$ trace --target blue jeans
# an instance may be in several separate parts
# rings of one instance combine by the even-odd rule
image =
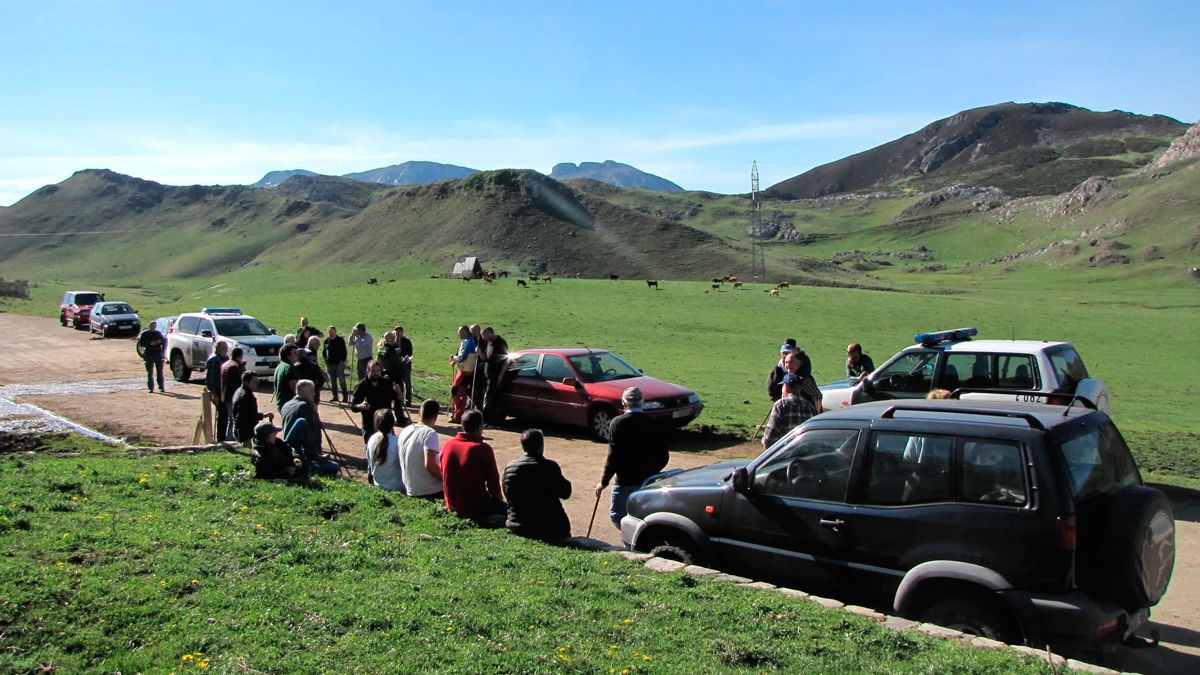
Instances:
[[[343,397],[348,395],[347,385],[346,366],[345,362],[339,363],[327,363],[327,368],[329,379],[329,385],[335,401],[339,382]]]
[[[609,515],[612,522],[619,530],[621,527],[621,520],[627,513],[627,500],[632,493],[640,489],[640,485],[619,485],[615,483],[611,487],[611,502]]]

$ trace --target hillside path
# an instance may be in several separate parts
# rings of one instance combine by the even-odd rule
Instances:
[[[4,364],[0,374],[0,414],[13,403],[30,403],[111,436],[170,445],[190,445],[198,414],[202,384],[195,380],[188,384],[176,383],[167,372],[167,393],[150,395],[144,388],[145,371],[130,339],[102,339],[59,326],[55,319],[0,313],[0,332],[6,344]],[[1177,560],[1169,593],[1153,612],[1153,626],[1161,631],[1164,644],[1156,649],[1135,650],[1121,647],[1101,663],[1109,668],[1146,673],[1200,672],[1200,502],[1176,502]],[[584,535],[595,499],[592,490],[601,472],[608,447],[584,438],[582,430],[547,426],[546,456],[560,463],[565,477],[573,483],[573,496],[564,503],[575,535]],[[760,451],[758,444],[680,433],[673,436],[670,467],[694,467],[731,457],[752,457]],[[354,456],[354,477],[365,482],[361,439],[343,407],[324,403],[320,410],[335,445],[344,454]],[[520,455],[519,426],[486,430],[500,467]],[[619,546],[619,534],[607,519],[608,492],[604,492],[591,536]],[[259,390],[260,410],[271,410],[269,389]],[[453,432],[445,422],[436,428],[444,436]]]

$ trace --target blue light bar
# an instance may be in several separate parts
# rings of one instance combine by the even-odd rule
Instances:
[[[206,307],[201,309],[201,313],[211,315],[241,315],[242,313],[241,308],[234,308]]]
[[[959,341],[968,340],[977,334],[977,328],[971,327],[966,327],[957,329],[918,334],[914,336],[914,341],[919,344],[926,345],[936,344],[943,341]]]

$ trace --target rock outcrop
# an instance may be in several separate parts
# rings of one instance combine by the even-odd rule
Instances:
[[[1200,156],[1200,121],[1191,127],[1184,135],[1174,140],[1168,148],[1148,168],[1161,168],[1176,162]]]

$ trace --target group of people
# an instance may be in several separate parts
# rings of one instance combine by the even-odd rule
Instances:
[[[509,349],[506,340],[490,326],[483,328],[478,324],[460,326],[458,332],[460,342],[458,350],[450,357],[450,364],[454,371],[451,392],[452,399],[451,423],[458,423],[468,408],[480,409],[490,413],[496,404],[496,395],[500,377],[507,366]]]
[[[762,427],[762,446],[767,449],[790,431],[815,415],[823,412],[822,397],[811,371],[812,367],[811,361],[805,351],[797,345],[795,339],[788,338],[780,348],[780,358],[768,375],[766,389],[773,405]],[[852,343],[847,347],[846,374],[851,381],[859,381],[874,370],[873,360],[864,353],[860,344]]]

